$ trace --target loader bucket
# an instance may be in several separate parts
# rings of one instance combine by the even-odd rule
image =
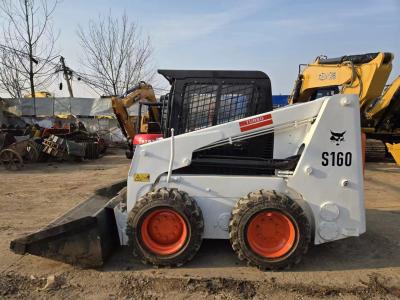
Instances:
[[[126,185],[126,181],[119,182],[107,187],[96,190],[95,194],[41,230],[32,234],[11,241],[10,248],[13,252],[22,255],[27,253],[52,259],[84,267],[98,267],[102,265],[115,248],[119,247],[120,243],[113,208],[122,201],[124,196],[122,190]]]
[[[386,143],[388,150],[391,154],[395,161],[398,166],[400,166],[400,143],[396,144],[394,144]]]

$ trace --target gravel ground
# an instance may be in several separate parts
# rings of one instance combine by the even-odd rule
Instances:
[[[85,270],[55,261],[29,255],[21,256],[13,254],[9,249],[9,241],[39,229],[88,197],[95,189],[126,177],[129,165],[122,152],[114,149],[101,159],[77,164],[71,163],[59,163],[28,165],[20,172],[8,172],[0,169],[0,298],[37,298],[42,299],[57,298],[74,299],[79,298],[94,299],[288,299],[342,298],[347,299],[400,299],[400,169],[391,163],[375,163],[367,165],[365,183],[367,215],[367,233],[358,238],[351,238],[313,247],[301,263],[292,270],[281,272],[262,272],[254,268],[245,266],[236,258],[227,241],[205,241],[195,259],[183,267],[175,269],[156,269],[142,265],[133,258],[127,249],[118,250],[102,268]]]

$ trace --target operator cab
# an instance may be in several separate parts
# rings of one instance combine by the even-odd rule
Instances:
[[[140,101],[135,135],[132,146],[132,150],[138,145],[154,141],[161,138],[167,138],[171,136],[171,129],[175,129],[173,134],[178,135],[259,114],[272,111],[272,101],[271,86],[269,78],[264,72],[258,71],[192,70],[158,70],[170,83],[170,91],[167,95],[161,96],[159,102]],[[273,156],[273,145],[274,135],[270,135],[261,137],[254,137],[238,142],[194,153],[190,170],[185,169],[179,170],[187,173],[242,174],[248,172],[260,174],[268,174],[272,171],[259,165],[269,165],[269,161]],[[238,157],[244,158],[239,165]]]
[[[159,70],[158,72],[166,78],[171,86],[168,100],[163,102],[161,108],[161,127],[164,137],[171,137],[171,129],[175,129],[173,134],[177,135],[217,125],[255,115],[272,111],[272,96],[270,78],[262,71],[212,70]],[[249,174],[268,174],[272,172],[269,167],[263,167],[268,165],[273,156],[274,134],[263,136],[254,137],[209,149],[200,150],[193,153],[191,165],[176,171],[188,174],[234,174],[238,175]]]
[[[313,93],[310,98],[310,101],[324,97],[328,96],[332,96],[336,94],[339,94],[339,87],[337,86],[330,86],[332,87],[327,87],[316,89]]]

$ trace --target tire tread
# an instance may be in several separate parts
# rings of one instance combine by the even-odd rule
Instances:
[[[311,239],[311,228],[309,220],[299,204],[294,201],[287,196],[273,191],[260,190],[258,191],[249,193],[246,197],[241,198],[235,205],[233,209],[229,225],[229,236],[232,247],[240,260],[245,261],[252,266],[256,266],[262,270],[274,270],[289,269],[294,265],[298,264],[301,260],[303,255],[308,251],[308,246]],[[252,209],[258,207],[262,210],[268,208],[277,209],[291,215],[296,222],[299,229],[300,235],[295,249],[286,259],[277,261],[262,259],[248,248],[242,234],[239,231],[245,228],[245,224],[242,224],[242,220]]]
[[[136,204],[129,213],[126,232],[129,238],[128,244],[134,256],[138,257],[144,264],[151,264],[157,267],[177,267],[183,265],[191,260],[196,254],[201,246],[204,227],[204,223],[201,210],[193,198],[190,197],[186,192],[173,188],[161,188],[154,191],[149,192],[137,200]],[[190,239],[185,249],[176,256],[169,257],[164,257],[153,254],[140,244],[138,236],[140,223],[138,222],[143,214],[149,210],[158,206],[168,206],[177,210],[187,218],[190,229]]]

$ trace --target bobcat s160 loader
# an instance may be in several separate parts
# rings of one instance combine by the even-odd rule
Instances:
[[[203,239],[228,239],[239,258],[262,269],[278,269],[287,268],[299,262],[311,243],[316,245],[362,234],[365,230],[365,218],[359,100],[357,95],[335,95],[270,111],[270,86],[268,77],[261,72],[237,73],[230,71],[202,71],[192,72],[164,70],[160,72],[168,79],[175,90],[163,104],[162,121],[163,139],[136,146],[126,182],[103,190],[43,230],[11,242],[11,250],[21,254],[28,253],[91,267],[101,265],[116,246],[129,246],[133,254],[144,262],[159,266],[179,266],[191,260],[200,248]],[[110,199],[110,197],[126,183],[127,189]],[[242,81],[238,82],[237,76],[242,75]]]

